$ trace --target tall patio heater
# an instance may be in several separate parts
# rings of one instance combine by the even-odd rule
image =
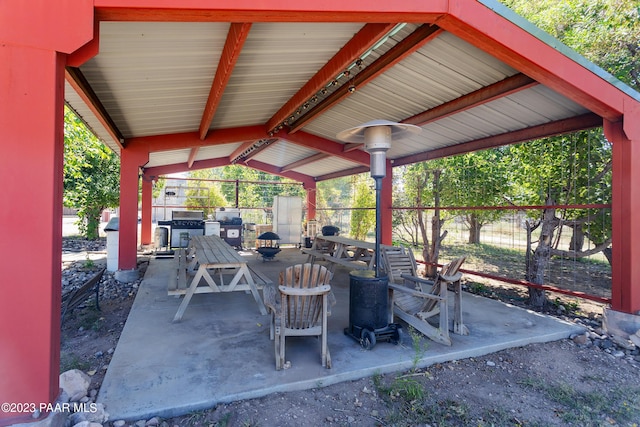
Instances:
[[[381,196],[382,180],[386,175],[386,152],[391,146],[391,142],[421,131],[418,126],[393,122],[385,120],[375,120],[338,133],[337,138],[345,142],[364,143],[365,149],[370,155],[370,174],[375,181],[376,203],[375,264],[375,270],[358,270],[350,272],[350,306],[349,315],[350,323],[344,332],[358,341],[366,349],[370,349],[375,345],[376,341],[387,340],[397,344],[399,340],[399,329],[400,325],[387,323],[390,318],[388,302],[388,277],[382,275],[380,247],[381,235]]]

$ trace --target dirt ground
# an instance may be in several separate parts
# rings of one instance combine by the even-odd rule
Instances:
[[[215,408],[170,419],[132,420],[109,420],[104,426],[268,426],[606,426],[636,426],[640,424],[640,354],[637,348],[621,346],[602,333],[600,326],[602,306],[553,299],[548,313],[584,324],[590,330],[585,336],[501,351],[482,357],[455,361],[393,374],[382,375],[305,391],[280,393],[257,399],[221,404]],[[138,283],[122,285],[105,273],[101,311],[95,310],[93,297],[66,318],[62,326],[61,372],[76,368],[88,373],[92,379],[89,396],[94,397],[98,391],[135,296]],[[484,283],[467,287],[491,297],[522,304],[522,291]],[[100,262],[75,261],[64,266],[63,280],[75,274],[89,274],[100,266]],[[416,357],[430,349],[415,346]],[[143,259],[140,265],[143,270],[146,265]]]

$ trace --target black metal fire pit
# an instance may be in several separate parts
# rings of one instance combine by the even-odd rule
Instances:
[[[257,237],[259,246],[256,251],[263,256],[263,261],[269,261],[274,259],[275,255],[281,251],[278,241],[281,239],[276,233],[270,232],[266,232]]]

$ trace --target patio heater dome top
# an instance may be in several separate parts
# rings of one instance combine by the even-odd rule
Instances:
[[[400,139],[410,135],[411,134],[420,134],[421,128],[417,126],[409,124],[393,122],[388,120],[381,119],[377,119],[346,130],[341,131],[337,134],[337,138],[342,141],[347,142],[362,143],[366,142],[366,130],[370,128],[386,127],[391,129],[389,135],[392,140],[396,139]]]
[[[345,130],[337,134],[337,138],[346,142],[364,143],[365,151],[370,154],[370,170],[372,178],[381,178],[386,176],[386,152],[391,146],[392,140],[403,138],[411,134],[418,134],[422,129],[417,126],[409,124],[399,123],[379,119],[371,121],[356,127]]]

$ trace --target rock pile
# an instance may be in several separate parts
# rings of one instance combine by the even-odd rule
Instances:
[[[612,335],[606,333],[603,329],[600,321],[592,319],[575,318],[573,319],[565,319],[574,323],[584,326],[587,330],[586,333],[574,335],[570,337],[577,346],[588,347],[596,347],[617,358],[624,358],[633,363],[640,363],[640,330],[630,336],[628,340]]]
[[[109,416],[102,404],[94,402],[97,394],[95,389],[89,392],[89,388],[91,381],[90,377],[83,372],[77,369],[73,369],[62,373],[59,379],[62,392],[58,400],[53,407],[51,412],[65,412],[69,413],[68,422],[67,424],[75,427],[101,427],[103,423],[108,422]]]
[[[105,266],[106,262],[106,243],[105,239],[101,239],[94,241],[89,241],[84,239],[72,238],[63,238],[63,253],[76,253],[87,252],[87,257],[83,260],[76,260],[63,263],[62,278],[61,284],[63,295],[68,292],[79,288]],[[140,272],[138,280],[127,283],[120,282],[114,278],[114,273],[105,271],[100,282],[100,300],[112,300],[125,299],[134,296],[144,275],[148,262],[143,259],[138,266]],[[105,256],[104,259],[93,260],[93,256],[104,252]]]
[[[560,302],[554,304],[550,304],[539,310],[540,312],[583,327],[586,333],[573,335],[569,338],[579,347],[592,347],[597,348],[616,358],[623,358],[635,364],[640,363],[640,330],[633,334],[627,340],[607,333],[603,328],[602,315],[580,316],[573,312]],[[481,287],[479,291],[473,287],[463,286],[463,290],[486,297],[501,300],[506,296],[506,301],[514,305],[527,309],[533,308],[526,304],[526,299],[518,295],[513,295],[504,289],[502,289],[499,296],[496,292],[488,292]]]

